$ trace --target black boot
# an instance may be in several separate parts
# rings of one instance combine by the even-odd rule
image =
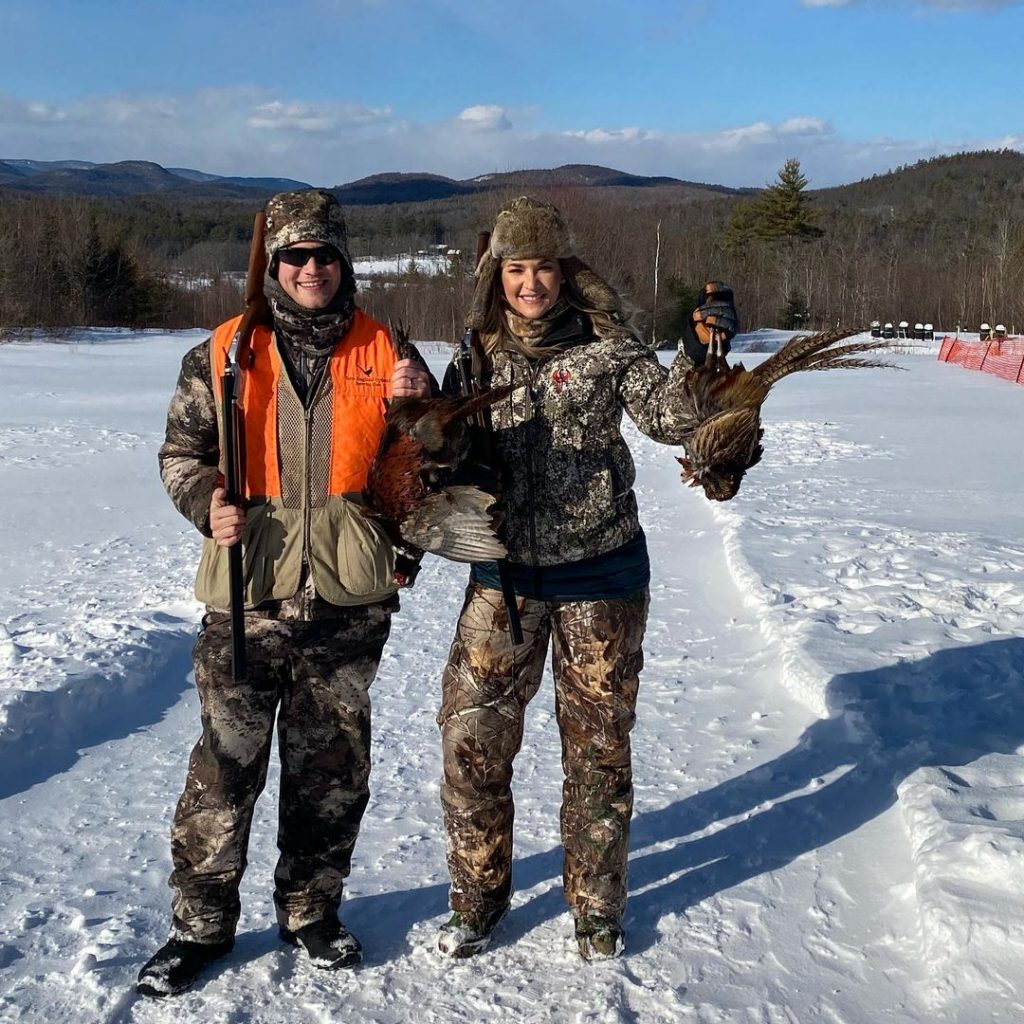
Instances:
[[[154,997],[175,995],[190,988],[206,965],[230,952],[234,944],[233,938],[214,944],[199,943],[172,937],[148,960],[139,973],[136,988],[138,994]]]
[[[359,942],[336,917],[313,922],[294,931],[290,931],[282,926],[279,929],[280,936],[284,941],[302,948],[308,955],[311,963],[318,968],[332,970],[353,966],[362,961],[362,949]]]

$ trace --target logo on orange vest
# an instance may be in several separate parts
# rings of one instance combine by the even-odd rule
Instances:
[[[361,387],[370,387],[377,389],[384,383],[380,376],[377,375],[373,366],[366,367],[356,363],[356,373],[349,372],[345,374],[345,379],[354,384]]]
[[[556,395],[560,395],[563,389],[568,383],[571,378],[571,372],[567,369],[559,369],[552,372],[552,379],[554,383]]]

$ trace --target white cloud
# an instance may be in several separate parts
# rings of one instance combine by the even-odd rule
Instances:
[[[695,137],[695,144],[709,150],[742,151],[755,146],[761,147],[777,145],[784,141],[802,137],[806,138],[823,137],[833,134],[833,129],[827,121],[818,117],[803,116],[791,118],[777,124],[764,121]]]
[[[464,109],[457,115],[457,121],[464,125],[471,130],[481,132],[507,131],[512,129],[512,123],[505,108],[495,105],[476,105]]]
[[[833,134],[834,130],[827,120],[817,117],[804,116],[789,118],[778,126],[779,135],[821,136]]]
[[[576,138],[588,144],[599,145],[626,143],[634,143],[659,137],[659,133],[642,131],[634,127],[611,130],[601,128],[582,131],[570,131],[563,134],[570,138]]]
[[[340,102],[313,104],[283,99],[267,89],[251,87],[209,88],[176,97],[127,95],[93,96],[58,105],[0,95],[0,135],[6,155],[48,159],[79,159],[103,162],[142,158],[170,166],[189,166],[215,173],[294,176],[325,183],[317,153],[337,151],[342,140],[351,148],[365,130],[384,131],[393,118],[390,108]]]
[[[312,105],[303,103],[276,100],[256,106],[247,120],[248,126],[255,129],[278,132],[323,133],[385,121],[391,116],[390,108],[372,108],[354,104],[328,104]]]

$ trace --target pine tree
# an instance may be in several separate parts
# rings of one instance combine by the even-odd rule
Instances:
[[[666,288],[670,310],[664,334],[673,343],[683,337],[691,314],[700,301],[702,290],[702,285],[691,285],[677,277],[671,277],[667,283]]]
[[[92,218],[82,258],[82,276],[85,311],[89,323],[103,325],[142,325],[154,315],[159,288],[143,276],[136,262],[119,240],[104,244],[101,238],[95,218]]]
[[[778,173],[776,182],[771,184],[760,197],[759,207],[756,212],[754,229],[759,238],[769,242],[780,241],[786,242],[807,241],[820,237],[825,233],[818,225],[818,211],[811,206],[811,201],[804,190],[809,182],[802,173],[799,161],[790,157]]]
[[[778,313],[779,327],[783,329],[801,329],[808,325],[808,314],[807,305],[801,293],[794,289],[788,295],[785,303]]]
[[[799,160],[790,157],[777,174],[777,181],[771,184],[754,199],[740,202],[735,205],[725,235],[725,246],[734,251],[740,250],[752,242],[779,243],[788,245],[821,237],[825,233],[818,225],[818,211],[811,206],[811,201],[804,190],[809,182],[802,173]]]

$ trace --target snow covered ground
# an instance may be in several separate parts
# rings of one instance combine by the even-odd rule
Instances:
[[[197,989],[171,1002],[136,1000],[131,986],[139,965],[167,934],[168,822],[198,725],[188,657],[199,609],[190,594],[199,540],[162,494],[154,459],[181,354],[201,336],[80,332],[75,342],[0,345],[0,487],[8,526],[0,534],[0,1014],[2,1022],[411,1022],[534,1021],[735,1024],[970,1024],[1021,1021],[1024,1007],[1024,388],[924,357],[899,357],[904,369],[797,375],[780,383],[766,404],[765,456],[731,504],[713,505],[680,485],[673,453],[629,431],[638,467],[638,494],[654,561],[651,616],[634,747],[637,787],[625,958],[588,967],[577,958],[560,890],[558,741],[549,687],[534,701],[517,770],[516,898],[494,946],[480,957],[454,966],[435,955],[432,937],[446,910],[446,874],[438,805],[437,682],[461,599],[465,569],[430,559],[397,620],[376,684],[373,794],[342,913],[366,946],[367,962],[352,973],[317,973],[277,940],[272,911],[276,777],[257,810],[237,948]]]
[[[415,272],[421,275],[431,277],[447,274],[452,267],[452,258],[457,255],[457,251],[451,250],[452,255],[442,252],[423,252],[379,258],[365,257],[358,257],[353,260],[353,270],[359,287],[367,287],[375,277],[396,277]]]
[[[446,252],[428,251],[381,257],[361,257],[353,259],[353,267],[358,286],[364,287],[370,284],[374,277],[397,277],[414,272],[426,276],[438,276],[448,273],[452,265],[452,260],[458,256],[458,250],[451,250]],[[210,275],[179,272],[168,276],[167,281],[177,287],[188,291],[210,287],[214,280]],[[219,276],[236,284],[240,292],[244,291],[246,271],[229,271]]]

